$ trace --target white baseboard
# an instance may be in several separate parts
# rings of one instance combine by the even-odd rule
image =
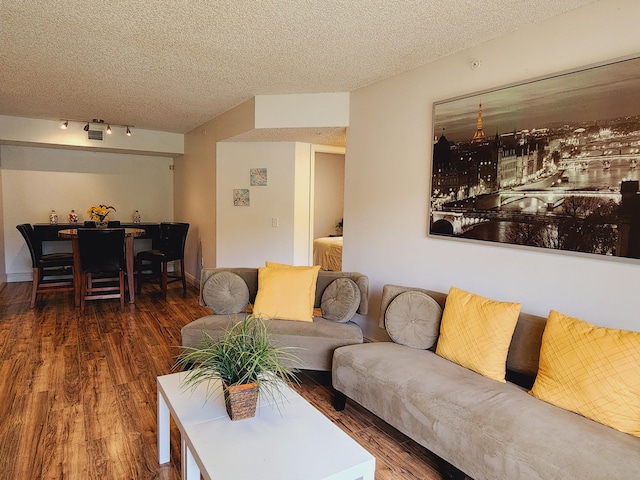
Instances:
[[[199,289],[200,285],[199,284],[199,279],[198,279],[192,275],[187,272],[185,272],[185,276],[187,283],[188,283]]]
[[[25,282],[32,281],[33,279],[33,275],[32,271],[27,273],[10,273],[6,275],[6,282],[8,283],[21,282]]]

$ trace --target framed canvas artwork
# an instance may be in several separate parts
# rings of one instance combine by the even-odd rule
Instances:
[[[639,259],[640,250],[640,58],[631,58],[525,83],[435,103],[433,110],[434,139],[431,162],[431,184],[429,202],[428,234],[432,236],[473,240],[575,253]]]

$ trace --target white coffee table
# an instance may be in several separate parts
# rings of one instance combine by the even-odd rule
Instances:
[[[160,464],[169,461],[169,414],[173,417],[181,433],[182,457],[182,478],[186,480],[199,479],[201,474],[206,479],[272,479],[285,480],[289,479],[374,480],[375,458],[293,390],[287,387],[284,391],[284,399],[274,405],[260,397],[255,418],[231,422],[226,412],[223,398],[215,393],[206,402],[207,388],[203,384],[193,391],[179,387],[184,372],[158,377],[158,443]]]

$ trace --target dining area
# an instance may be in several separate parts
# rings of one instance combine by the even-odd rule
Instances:
[[[189,224],[179,222],[139,223],[122,223],[118,221],[99,222],[88,221],[81,223],[52,223],[20,224],[15,227],[22,236],[30,253],[33,272],[30,308],[35,308],[37,303],[45,294],[72,292],[73,305],[84,312],[86,302],[97,300],[120,300],[120,311],[124,310],[125,303],[135,304],[137,294],[141,294],[144,283],[155,284],[145,290],[150,294],[160,293],[164,300],[167,296],[167,284],[177,281],[181,281],[183,294],[187,294],[184,266],[184,253]],[[141,240],[140,245],[136,249],[136,240]]]

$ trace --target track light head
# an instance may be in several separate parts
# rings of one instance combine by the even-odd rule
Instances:
[[[111,124],[112,123],[108,123],[101,119],[93,119],[89,121],[68,120],[60,119],[61,123],[61,129],[68,129],[70,122],[75,123],[84,123],[83,130],[91,134],[94,131],[91,131],[91,125],[97,125],[98,131],[105,132],[109,135],[112,135],[113,131]],[[131,137],[132,133],[131,131],[132,125],[117,124],[113,126],[126,128],[126,135]],[[106,125],[106,129],[104,129],[103,125]]]

